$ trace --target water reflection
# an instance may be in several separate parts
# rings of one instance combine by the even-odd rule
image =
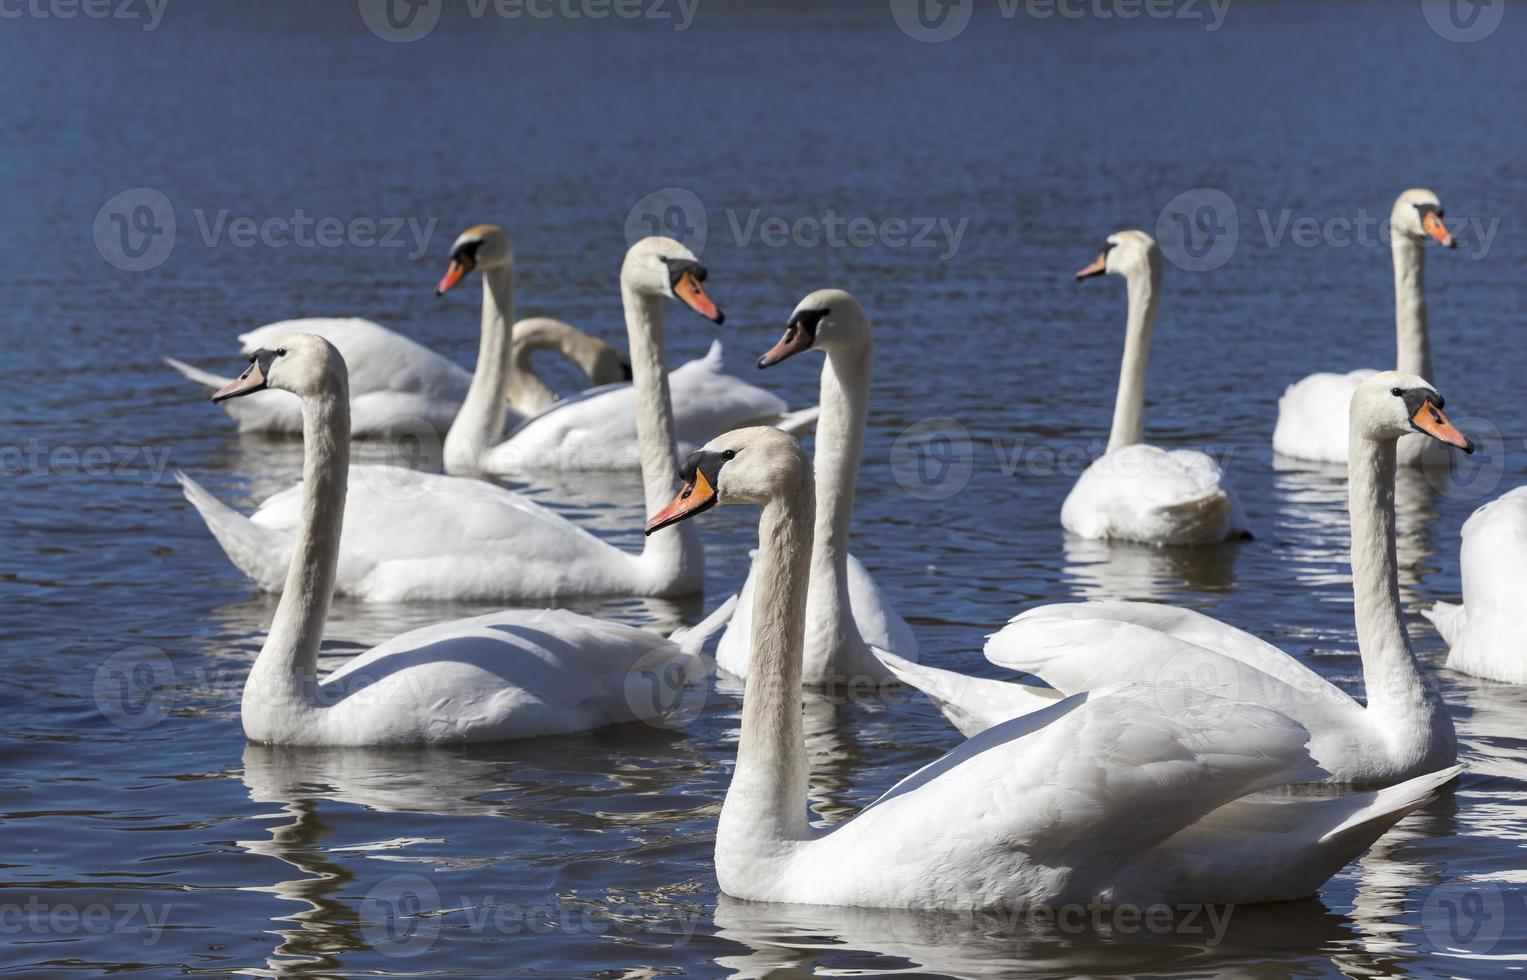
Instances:
[[[1311,463],[1274,457],[1277,531],[1280,543],[1285,542],[1295,578],[1303,584],[1335,591],[1345,603],[1350,601],[1350,520],[1348,506],[1347,471],[1344,465]],[[1408,608],[1431,600],[1420,588],[1424,576],[1433,571],[1431,531],[1437,519],[1437,491],[1426,472],[1406,467],[1397,471],[1395,493],[1397,561],[1402,600]]]
[[[1235,566],[1242,545],[1232,544],[1191,548],[1160,548],[1142,544],[1098,541],[1067,535],[1064,546],[1066,563],[1063,571],[1068,580],[1071,593],[1079,600],[1119,600],[1156,601],[1185,591],[1210,592],[1227,592],[1235,585]]]
[[[741,901],[722,895],[715,916],[718,937],[747,946],[749,951],[716,959],[734,977],[773,977],[781,975],[932,972],[953,977],[983,978],[1022,975],[1071,976],[1175,970],[1223,972],[1241,966],[1277,964],[1283,972],[1330,971],[1333,961],[1319,951],[1353,941],[1352,923],[1315,900],[1260,906],[1215,909],[1213,917],[1203,910],[1174,916],[1171,924],[1149,928],[1133,918],[1081,907],[1065,913],[946,913],[770,904]]]

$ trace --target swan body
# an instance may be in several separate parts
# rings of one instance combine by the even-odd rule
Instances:
[[[1428,238],[1449,249],[1457,244],[1444,225],[1441,204],[1434,191],[1411,188],[1397,198],[1389,221],[1394,272],[1398,372],[1433,380],[1424,281],[1424,245]],[[1311,375],[1290,386],[1281,397],[1273,442],[1274,452],[1285,457],[1318,462],[1345,463],[1348,458],[1346,411],[1354,392],[1376,371],[1359,370],[1343,374],[1324,372]],[[1402,438],[1398,451],[1398,465],[1410,467],[1421,465],[1428,441],[1418,436]]]
[[[1160,690],[1126,684],[1076,694],[988,730],[912,774],[847,822],[824,832],[809,827],[806,812],[807,764],[799,690],[815,502],[810,465],[797,443],[776,430],[756,427],[720,436],[686,463],[684,491],[648,522],[656,530],[722,503],[762,504],[753,636],[735,770],[718,823],[715,861],[722,892],[753,901],[892,908],[1017,910],[1066,903],[1256,902],[1304,897],[1456,773],[1447,769],[1383,791],[1304,802],[1258,804],[1249,793],[1319,777],[1304,744],[1309,735],[1298,723],[1274,710],[1211,696],[1193,703],[1169,704]]]
[[[570,397],[512,430],[508,438],[476,457],[462,456],[450,471],[506,475],[541,470],[590,471],[628,470],[639,466],[641,454],[635,442],[634,416],[638,399],[632,385],[614,385]],[[790,414],[786,402],[777,396],[725,373],[722,344],[715,340],[704,357],[691,360],[668,374],[668,386],[673,402],[675,433],[681,453],[686,453],[713,436],[741,424],[782,420]]]
[[[916,638],[859,560],[848,552],[853,499],[864,441],[873,345],[870,320],[857,300],[847,292],[829,289],[813,292],[798,304],[779,343],[758,361],[763,368],[806,350],[825,350],[816,445],[817,525],[813,539],[812,582],[808,597],[803,683],[810,686],[883,684],[893,678],[872,647],[914,662],[919,658]],[[723,634],[716,653],[718,667],[734,676],[747,677],[757,567],[755,562],[739,595],[738,611]]]
[[[1005,712],[1023,713],[1044,707],[1050,698],[1118,683],[1139,682],[1174,685],[1203,696],[1224,696],[1268,706],[1294,719],[1310,733],[1309,751],[1331,782],[1386,786],[1452,765],[1456,758],[1456,735],[1447,709],[1431,680],[1423,675],[1407,634],[1399,599],[1394,529],[1395,442],[1409,431],[1419,431],[1463,449],[1472,446],[1441,414],[1443,398],[1421,378],[1391,372],[1375,375],[1359,389],[1349,413],[1354,452],[1349,463],[1356,623],[1367,697],[1366,706],[1273,645],[1197,612],[1148,603],[1096,602],[1043,606],[1016,617],[987,641],[986,656],[993,663],[1040,677],[1055,693],[1009,684],[1005,693],[989,682],[925,668],[910,673],[909,683],[932,688],[930,696],[967,735],[1001,722]]]
[[[356,466],[349,468],[344,519],[349,530],[340,544],[335,586],[337,593],[377,601],[448,599],[542,601],[579,596],[631,595],[670,596],[694,594],[703,588],[703,552],[693,527],[650,538],[640,554],[629,553],[597,537],[542,504],[499,485],[465,477],[425,474],[399,467]],[[667,288],[668,261],[694,261],[691,253],[667,239],[648,239],[633,245],[622,273],[622,285],[632,296],[629,330],[636,359],[628,415],[650,500],[666,500],[678,470],[672,412],[661,381],[662,316],[659,303]],[[272,496],[249,518],[231,509],[185,475],[178,475],[185,493],[231,559],[260,589],[280,590],[302,525],[307,491],[301,483]],[[475,381],[471,398],[488,398],[504,411],[499,381],[485,390]],[[494,343],[486,335],[497,328],[485,323],[485,345]]]
[[[1146,373],[1161,288],[1163,259],[1154,239],[1141,231],[1122,231],[1108,237],[1099,259],[1078,274],[1078,280],[1107,273],[1123,276],[1127,283],[1128,311],[1125,352],[1108,451],[1085,470],[1062,506],[1061,523],[1068,532],[1088,539],[1129,541],[1168,546],[1208,545],[1248,536],[1240,510],[1217,461],[1197,450],[1165,450],[1142,443]]]
[[[293,334],[256,353],[247,371],[216,394],[217,399],[237,397],[270,387],[300,395],[304,414],[304,479],[298,528],[281,596],[267,637],[245,683],[241,718],[246,736],[255,742],[296,745],[404,745],[472,742],[567,733],[629,721],[660,718],[671,704],[653,685],[683,686],[693,673],[701,630],[686,635],[682,645],[643,631],[564,611],[508,611],[416,629],[377,646],[321,680],[317,675],[317,657],[339,563],[349,459],[348,393],[344,360],[330,343],[315,335]]]
[[[1478,509],[1463,526],[1461,558],[1463,605],[1440,603],[1425,613],[1450,647],[1446,667],[1475,676],[1513,684],[1527,684],[1527,619],[1520,604],[1527,593],[1527,487],[1519,487]]]

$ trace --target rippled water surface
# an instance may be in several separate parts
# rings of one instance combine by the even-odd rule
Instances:
[[[1236,910],[1223,933],[1051,928],[1036,922],[748,905],[719,896],[709,856],[737,733],[737,693],[712,690],[699,717],[676,730],[633,728],[490,747],[406,752],[290,751],[245,745],[238,719],[239,686],[275,607],[232,568],[172,480],[178,467],[247,509],[299,472],[297,444],[236,436],[227,418],[159,360],[165,354],[231,372],[238,333],[278,318],[366,315],[470,364],[477,347],[476,289],[436,299],[431,292],[457,230],[487,220],[514,231],[521,315],[553,313],[622,343],[615,280],[632,206],[657,188],[684,187],[703,202],[712,292],[730,313],[722,330],[670,313],[669,358],[676,364],[724,338],[731,365],[804,405],[814,396],[818,361],[802,357],[760,376],[749,367],[805,292],[827,284],[854,290],[876,320],[875,382],[853,546],[915,628],[928,660],[987,676],[982,637],[1027,605],[1079,597],[1149,598],[1200,609],[1266,637],[1356,691],[1342,475],[1274,466],[1269,445],[1277,394],[1312,369],[1386,365],[1394,356],[1388,247],[1281,235],[1282,221],[1383,218],[1401,188],[1435,187],[1464,246],[1426,252],[1437,379],[1462,425],[1486,436],[1489,466],[1465,486],[1413,475],[1400,482],[1402,589],[1410,613],[1459,594],[1458,528],[1485,495],[1527,479],[1527,413],[1522,394],[1527,134],[1520,128],[1527,8],[1513,4],[1485,41],[1455,44],[1430,27],[1418,3],[1235,3],[1213,32],[1202,19],[1011,18],[984,4],[954,41],[925,45],[899,31],[886,3],[700,3],[684,32],[671,20],[475,18],[455,0],[428,38],[397,45],[368,32],[356,3],[172,3],[152,32],[139,20],[23,16],[0,22],[6,79],[0,293],[0,572],[5,680],[0,689],[0,968],[9,971],[558,975],[1041,974],[1492,975],[1527,962],[1525,691],[1444,672],[1439,637],[1415,614],[1412,632],[1452,706],[1469,772],[1305,903]],[[1222,190],[1234,204],[1233,253],[1211,272],[1169,266],[1150,382],[1149,438],[1221,453],[1259,536],[1245,546],[1191,555],[1066,541],[1056,515],[1075,472],[1044,451],[1086,459],[1106,437],[1122,336],[1123,284],[1069,278],[1118,227],[1154,229],[1168,202],[1195,187]],[[807,700],[814,808],[821,824],[841,820],[958,738],[921,695],[883,701]],[[221,220],[291,216],[413,219],[423,247],[277,247],[213,238]],[[578,606],[639,624],[691,622],[741,583],[755,515],[739,507],[706,521],[707,596],[682,603],[615,601]],[[173,253],[149,271],[119,271],[97,250],[97,214],[114,195],[139,187],[163,193],[177,217]],[[942,219],[964,232],[934,248],[773,244],[749,231],[756,218]],[[959,421],[973,448],[969,485],[940,501],[902,490],[890,448],[909,425],[937,416]],[[338,601],[327,632],[326,665],[412,626],[485,610],[464,605],[376,606]],[[642,515],[635,479],[530,488],[635,549]],[[389,919],[400,876],[422,876],[434,890],[410,916]]]

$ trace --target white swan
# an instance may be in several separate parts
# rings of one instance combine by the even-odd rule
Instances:
[[[703,550],[692,527],[648,539],[640,555],[626,552],[517,492],[472,478],[423,474],[400,467],[356,466],[351,469],[345,515],[350,530],[340,548],[336,586],[340,593],[378,601],[429,599],[543,600],[602,595],[676,596],[698,593],[703,586]],[[691,253],[669,238],[647,238],[629,249],[621,273],[634,373],[631,411],[648,507],[657,506],[670,497],[678,469],[672,410],[663,373],[662,297],[671,295],[670,262],[694,261]],[[306,496],[300,483],[268,499],[251,518],[238,513],[181,473],[185,493],[236,566],[267,592],[280,590],[302,526]],[[504,404],[501,388],[474,383],[472,396]]]
[[[1439,603],[1425,613],[1450,647],[1447,668],[1480,677],[1513,684],[1527,684],[1527,615],[1520,604],[1527,595],[1527,487],[1519,487],[1478,509],[1465,524],[1462,533],[1461,563],[1463,604]]]
[[[1394,204],[1389,222],[1394,274],[1398,372],[1433,380],[1428,334],[1424,274],[1424,245],[1429,238],[1449,249],[1457,244],[1444,224],[1441,203],[1433,191],[1415,188],[1402,193]],[[1367,369],[1341,374],[1325,372],[1311,375],[1290,386],[1280,398],[1278,419],[1273,438],[1274,452],[1290,458],[1322,462],[1346,463],[1348,456],[1348,430],[1344,417],[1357,386],[1377,372]],[[1401,440],[1398,457],[1399,466],[1419,466],[1427,440],[1418,437]]]
[[[434,625],[404,633],[356,657],[323,680],[317,677],[317,659],[339,560],[349,457],[349,401],[344,360],[330,343],[314,335],[294,334],[255,354],[247,371],[213,396],[220,401],[272,387],[301,396],[304,416],[304,495],[298,532],[287,579],[268,635],[246,681],[242,701],[243,730],[251,741],[276,744],[357,746],[474,742],[566,733],[663,716],[697,664],[698,629],[682,646],[646,631],[560,610],[512,610]]]
[[[1126,278],[1128,305],[1125,350],[1108,451],[1085,470],[1063,504],[1060,522],[1068,531],[1084,538],[1124,540],[1161,545],[1205,545],[1247,536],[1235,498],[1224,485],[1220,465],[1204,452],[1182,449],[1169,451],[1142,443],[1142,421],[1148,360],[1161,289],[1163,260],[1154,239],[1141,231],[1122,231],[1109,236],[1097,260],[1077,274],[1078,280],[1108,273]]]
[[[1456,761],[1456,738],[1451,718],[1431,679],[1422,673],[1408,635],[1400,603],[1396,558],[1394,499],[1397,439],[1416,431],[1470,452],[1471,443],[1445,419],[1442,397],[1422,378],[1387,371],[1365,381],[1354,396],[1350,416],[1352,452],[1349,476],[1355,618],[1366,693],[1366,707],[1308,667],[1263,640],[1197,612],[1148,603],[1098,602],[1044,606],[1025,612],[988,640],[985,656],[994,663],[1038,676],[1056,690],[974,678],[919,665],[888,663],[907,682],[925,689],[967,735],[1014,716],[1050,705],[1059,695],[1127,681],[1175,684],[1206,694],[1222,693],[1272,707],[1297,720],[1311,732],[1310,753],[1334,782],[1383,785],[1427,773]]]
[[[827,359],[822,372],[814,465],[818,497],[811,572],[815,586],[809,591],[802,682],[809,686],[879,684],[895,678],[868,647],[884,648],[914,663],[919,657],[915,636],[860,562],[847,552],[854,496],[863,447],[873,347],[870,322],[860,303],[846,291],[828,289],[810,293],[795,308],[781,340],[757,362],[762,369],[805,350],[825,350]],[[757,567],[755,562],[739,595],[738,610],[721,639],[716,652],[718,667],[736,676],[746,677],[751,639],[751,615]]]
[[[1318,776],[1303,745],[1308,733],[1279,712],[1211,697],[1197,703],[1163,704],[1163,692],[1135,685],[1083,693],[988,731],[912,774],[849,821],[822,833],[807,822],[807,769],[800,692],[815,496],[810,463],[794,439],[772,428],[752,428],[722,435],[685,462],[685,489],[647,524],[653,531],[722,503],[762,506],[752,644],[734,774],[719,818],[715,854],[717,881],[725,894],[756,901],[897,908],[1022,908],[1071,902],[1151,903],[1268,901],[1306,896],[1457,771],[1447,769],[1387,790],[1308,802],[1254,803],[1246,794]]]
[[[243,356],[271,346],[282,336],[296,332],[317,334],[331,342],[354,369],[351,380],[353,436],[358,437],[417,435],[424,429],[445,434],[460,410],[473,376],[455,363],[404,336],[365,319],[309,318],[272,323],[240,336]],[[550,406],[556,398],[534,371],[530,356],[538,350],[555,350],[570,359],[597,386],[629,380],[629,362],[619,350],[559,320],[536,318],[514,323],[507,390],[516,423]],[[475,268],[483,271],[482,326],[485,341],[504,332],[504,316],[513,317],[513,255],[508,234],[497,226],[481,225],[465,232],[454,245],[450,269],[436,290],[441,294]],[[240,432],[294,434],[302,432],[301,401],[285,392],[271,391],[222,405],[238,423]],[[168,357],[166,362],[191,380],[215,391],[229,380]]]
[[[500,441],[505,423],[503,391],[508,383],[506,337],[492,337],[486,327],[471,388],[442,447],[446,471],[457,474],[519,474],[541,470],[595,471],[640,467],[643,455],[637,444],[636,420],[643,399],[632,385],[619,385],[595,389],[562,402],[511,430],[508,438]],[[708,355],[667,373],[661,343],[643,352],[637,350],[632,336],[632,369],[664,374],[664,396],[671,401],[674,433],[685,450],[720,432],[741,424],[780,422],[793,431],[814,422],[815,410],[791,415],[783,399],[723,372],[720,343],[714,343]],[[705,293],[706,268],[678,243],[670,251],[646,250],[643,273],[654,283],[661,278],[663,295],[677,297],[703,316],[719,324],[724,316]],[[657,303],[656,294],[633,292],[623,280],[623,298],[628,324],[646,315],[644,306]],[[648,363],[638,368],[637,361],[646,355]]]

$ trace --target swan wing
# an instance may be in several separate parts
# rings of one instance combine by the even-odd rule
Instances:
[[[1429,614],[1450,646],[1448,668],[1509,683],[1527,683],[1527,619],[1520,610],[1521,597],[1527,594],[1527,486],[1513,490],[1478,509],[1465,524],[1462,533],[1461,565],[1464,606],[1458,607],[1441,603]]]
[[[682,684],[693,674],[694,656],[654,633],[562,610],[512,610],[434,625],[404,633],[355,658],[321,682],[326,727],[335,744],[393,744],[471,742],[569,733],[632,721],[659,720],[674,702],[665,685]]]
[[[1359,386],[1377,372],[1370,370],[1359,370],[1344,374],[1324,372],[1308,376],[1287,388],[1279,401],[1278,418],[1273,438],[1274,451],[1282,456],[1315,461],[1345,463],[1348,455],[1348,420],[1351,398]]]
[[[1138,443],[1106,454],[1091,464],[1078,480],[1062,507],[1062,522],[1068,531],[1086,538],[1127,540],[1170,545],[1207,544],[1237,536],[1245,529],[1236,502],[1224,485],[1222,467],[1207,454],[1192,450],[1167,450]]]
[[[988,729],[895,785],[849,823],[825,836],[802,856],[816,868],[823,899],[845,889],[866,897],[855,904],[926,904],[952,908],[1002,906],[1086,899],[1109,892],[1122,871],[1154,848],[1218,808],[1260,788],[1307,779],[1317,772],[1304,747],[1308,733],[1280,713],[1243,703],[1226,706],[1215,699],[1164,711],[1155,691],[1129,686],[1075,695],[1039,711]]]
[[[1331,688],[1329,682],[1316,672],[1275,646],[1245,631],[1196,611],[1163,604],[1121,601],[1096,601],[1083,603],[1051,604],[1026,611],[1011,621],[1012,626],[990,637],[986,649],[987,658],[998,665],[1023,670],[1014,664],[1022,659],[1027,639],[1022,625],[1042,619],[1076,624],[1075,643],[1084,644],[1094,640],[1085,624],[1101,621],[1133,624],[1237,660],[1301,691],[1317,696]]]
[[[1051,706],[1062,697],[1054,689],[1007,681],[980,678],[904,659],[887,650],[876,648],[872,651],[899,681],[924,693],[963,735],[970,737],[1008,720]]]
[[[719,340],[713,342],[706,356],[691,361],[670,373],[670,388],[674,407],[676,439],[688,447],[698,447],[716,436],[739,427],[776,421],[789,413],[787,402],[775,395],[724,372],[723,345]]]
[[[338,587],[341,592],[375,600],[466,598],[543,599],[576,592],[619,592],[628,587],[637,559],[526,496],[486,481],[424,473],[401,467],[357,465],[350,468]],[[252,517],[253,522],[291,539],[301,520],[302,488],[300,483],[269,498]]]

